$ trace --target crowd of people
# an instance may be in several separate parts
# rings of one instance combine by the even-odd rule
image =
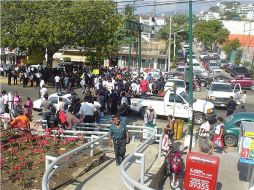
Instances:
[[[60,70],[56,70],[45,67],[30,67],[22,66],[13,68],[6,72],[8,79],[8,84],[12,86],[12,77],[14,85],[18,84],[18,78],[23,87],[34,86],[38,86],[39,90],[39,98],[41,99],[42,117],[42,121],[46,121],[45,127],[51,128],[60,126],[66,129],[73,129],[75,124],[84,123],[99,123],[105,114],[114,115],[113,121],[118,125],[118,116],[122,124],[126,124],[129,111],[130,97],[135,96],[146,96],[146,94],[152,94],[163,95],[164,88],[167,78],[160,72],[159,77],[155,78],[150,73],[139,78],[128,75],[128,68],[118,68],[120,67],[110,68],[105,67],[95,68],[100,71],[94,75],[93,68],[89,69],[79,65],[73,67],[65,67]],[[12,119],[10,123],[11,127],[24,128],[29,128],[29,124],[32,119],[33,100],[29,97],[23,102],[17,91],[12,94],[8,93],[3,89],[0,96],[0,110],[1,114],[9,114]],[[223,138],[223,118],[219,117],[212,143],[209,140],[210,123],[206,121],[201,125],[199,134],[200,140],[200,144],[207,146],[203,152],[210,152],[215,144],[223,149],[224,145],[222,138]],[[64,102],[60,96],[56,106],[49,100],[48,87],[54,87],[57,92],[71,93],[73,95],[70,104]],[[156,123],[156,113],[150,105],[144,114],[144,124],[153,128]],[[169,115],[169,123],[166,128],[165,135],[166,141],[170,140],[173,145],[174,143],[173,132],[174,118]],[[231,96],[227,106],[227,115],[232,114],[236,108],[236,103]],[[82,89],[83,98],[79,98],[75,92],[75,87]],[[241,107],[244,108],[246,97],[246,90],[241,101]],[[111,133],[115,133],[113,127]]]

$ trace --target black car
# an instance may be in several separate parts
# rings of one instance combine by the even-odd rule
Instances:
[[[235,67],[230,70],[230,75],[233,77],[235,77],[239,75],[244,75],[246,77],[251,77],[251,76],[247,68],[245,67]]]

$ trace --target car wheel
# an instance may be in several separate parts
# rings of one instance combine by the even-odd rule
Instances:
[[[252,84],[250,88],[253,92],[254,90],[254,84],[253,85]]]
[[[194,124],[199,125],[201,125],[203,122],[204,117],[203,113],[196,112],[198,113],[194,113]]]
[[[147,108],[148,107],[142,107],[141,109],[140,107],[139,113],[142,118],[144,118],[145,112]]]
[[[205,87],[206,86],[206,82],[202,81],[201,80],[200,85],[201,87]]]
[[[232,135],[225,135],[224,138],[225,145],[231,147],[235,147],[237,144],[238,140],[236,136]]]

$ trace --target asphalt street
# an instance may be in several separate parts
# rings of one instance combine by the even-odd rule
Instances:
[[[12,92],[12,93],[16,90],[23,100],[25,100],[28,95],[33,101],[39,99],[39,87],[29,87],[23,88],[23,86],[19,84],[17,85],[11,85],[11,86],[7,84],[7,78],[2,76],[0,77],[1,85],[1,90],[5,89],[8,92]],[[247,95],[246,110],[252,112],[254,112],[254,91],[247,90]],[[130,123],[135,124],[141,124],[143,123],[143,119],[136,114],[131,114],[129,118],[128,119]],[[200,99],[206,100],[207,89],[206,88],[202,88],[201,92],[194,92],[193,98]],[[222,108],[216,108],[216,115],[218,116],[222,116],[224,119],[226,116],[226,110]],[[167,121],[166,118],[162,117],[158,117],[157,122],[158,125],[161,126],[166,125]],[[75,91],[82,100],[83,97],[80,87],[79,89],[75,89]],[[57,89],[53,88],[48,88],[49,95],[50,94],[55,93]],[[39,119],[38,115],[38,111],[37,114],[34,110],[34,120]],[[239,111],[241,110],[237,110],[235,111]]]

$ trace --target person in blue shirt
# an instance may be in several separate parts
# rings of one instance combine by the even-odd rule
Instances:
[[[126,151],[126,143],[129,143],[129,137],[128,130],[125,124],[120,122],[120,118],[118,115],[114,115],[112,119],[113,119],[113,124],[110,126],[109,131],[109,146],[112,146],[112,140],[113,140],[115,156],[116,160],[116,165],[119,166],[124,159]]]

